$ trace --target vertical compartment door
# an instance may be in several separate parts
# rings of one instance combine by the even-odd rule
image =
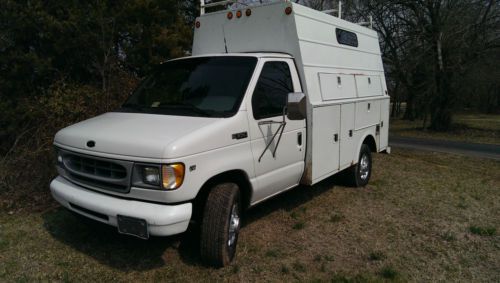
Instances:
[[[313,108],[312,147],[313,154],[312,159],[312,176],[313,182],[315,182],[325,178],[339,170],[339,139],[340,117],[340,104],[331,106],[317,107]]]
[[[379,150],[383,150],[384,149],[388,146],[389,126],[389,117],[390,103],[390,99],[388,98],[389,99],[381,100],[380,120],[380,124],[379,145]]]
[[[355,141],[355,132],[354,134],[355,126],[355,103],[351,103],[347,104],[341,104],[341,118],[340,141],[340,168],[342,169],[348,167],[352,164],[356,162],[355,160],[357,155],[356,150],[357,144]]]

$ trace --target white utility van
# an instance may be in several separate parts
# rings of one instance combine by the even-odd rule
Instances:
[[[213,4],[202,4],[202,15],[196,19],[192,56],[168,61],[158,66],[135,90],[121,108],[60,130],[55,137],[58,176],[49,184],[53,197],[66,208],[79,214],[117,227],[119,232],[143,238],[183,233],[191,222],[200,226],[200,247],[203,260],[215,266],[222,266],[231,262],[235,253],[242,213],[246,209],[300,184],[311,186],[341,170],[348,169],[353,186],[365,186],[370,178],[372,163],[371,152],[388,151],[389,101],[377,33],[370,29],[288,1],[209,13],[205,13]]]

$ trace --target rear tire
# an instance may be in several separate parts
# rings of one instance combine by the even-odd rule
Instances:
[[[371,150],[367,144],[363,144],[360,150],[358,162],[357,164],[348,169],[347,180],[348,184],[354,187],[362,187],[367,185],[371,176],[372,162]]]
[[[239,187],[233,183],[223,183],[215,186],[209,192],[203,213],[201,226],[200,245],[200,252],[202,260],[207,264],[217,267],[222,267],[230,264],[234,257],[235,253],[241,221],[240,222],[241,212],[241,205]]]

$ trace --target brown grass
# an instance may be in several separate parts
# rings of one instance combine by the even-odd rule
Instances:
[[[118,235],[114,228],[80,219],[60,208],[53,209],[40,213],[0,214],[0,281],[33,281],[37,280],[80,281],[315,281],[355,282],[392,280],[400,281],[497,281],[500,276],[500,236],[496,233],[491,234],[471,233],[471,226],[498,231],[500,227],[500,162],[444,154],[411,151],[395,149],[392,155],[375,155],[373,178],[367,188],[357,189],[340,186],[335,178],[327,180],[311,188],[299,187],[248,211],[246,224],[242,229],[236,259],[232,266],[220,269],[213,269],[200,264],[195,233],[167,238],[155,238],[145,241]]]

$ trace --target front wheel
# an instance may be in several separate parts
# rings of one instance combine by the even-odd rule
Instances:
[[[212,266],[220,267],[228,265],[234,258],[240,228],[241,206],[239,187],[233,183],[224,183],[214,186],[210,191],[204,208],[201,226],[200,249],[200,253],[203,261]]]
[[[361,147],[359,155],[358,163],[349,169],[348,181],[351,186],[357,187],[361,187],[367,185],[371,176],[372,162],[372,158],[370,148],[364,143]]]

